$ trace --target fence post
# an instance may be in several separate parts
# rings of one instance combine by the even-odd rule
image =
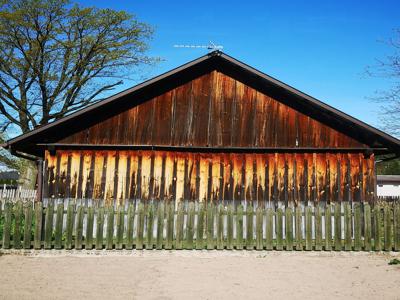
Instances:
[[[18,200],[15,206],[15,213],[14,217],[15,223],[13,240],[15,249],[20,249],[21,247],[21,235],[22,219],[23,209],[21,200]]]
[[[349,202],[346,202],[344,205],[344,218],[345,246],[345,251],[351,251],[352,249],[352,224],[351,207]]]
[[[372,226],[371,219],[371,208],[369,204],[365,202],[364,207],[364,250],[367,251],[371,251],[371,230]]]
[[[31,202],[27,204],[25,208],[25,212],[24,219],[25,217],[24,228],[24,236],[23,241],[24,245],[24,249],[30,249],[31,247],[31,240],[32,220],[32,204]],[[1,207],[1,203],[0,201],[0,205]]]
[[[308,251],[311,251],[312,249],[312,209],[308,204],[305,208],[305,225],[306,225],[305,229],[306,241],[306,245],[305,249]]]
[[[66,248],[68,250],[72,248],[72,241],[74,222],[74,205],[71,201],[68,205],[67,212],[66,234],[65,246],[65,250]]]
[[[281,208],[278,208],[276,212],[275,224],[276,230],[276,250],[283,250],[283,223],[283,212]]]
[[[45,228],[44,245],[44,249],[51,249],[52,245],[53,222],[54,212],[54,201],[50,198],[47,204],[45,216]]]
[[[361,230],[362,226],[361,219],[361,204],[359,203],[354,203],[354,248],[355,251],[360,251],[361,249]]]
[[[7,202],[5,203],[4,212],[4,216],[3,235],[3,246],[2,244],[3,249],[9,249],[10,247],[11,233],[12,213],[12,203]]]
[[[334,207],[334,221],[335,231],[334,229],[335,234],[334,238],[335,244],[335,251],[341,251],[342,249],[341,234],[342,236],[341,225],[341,203],[337,202]]]
[[[272,208],[267,208],[266,215],[266,250],[273,250],[273,217],[274,213]]]
[[[325,209],[325,250],[327,251],[331,251],[332,249],[332,219],[331,212],[332,206],[329,204],[328,204]]]
[[[315,224],[315,250],[317,251],[321,251],[322,249],[322,222],[321,207],[319,203],[315,204],[315,212],[314,216]]]
[[[302,209],[300,205],[298,205],[295,210],[295,217],[296,243],[296,251],[303,250],[302,231]]]
[[[41,243],[42,225],[42,221],[43,211],[42,202],[39,202],[35,204],[35,222],[34,241],[34,249],[41,249]]]

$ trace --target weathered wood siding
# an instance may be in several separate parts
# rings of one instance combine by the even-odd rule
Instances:
[[[366,146],[357,141],[299,112],[240,82],[217,71],[213,71],[159,96],[138,105],[132,104],[132,108],[100,122],[92,126],[58,141],[59,143],[74,144],[102,144],[147,145],[198,146],[221,147],[339,147],[345,148]]]
[[[60,197],[106,199],[131,199],[154,200],[163,199],[172,201],[189,200],[212,201],[216,202],[234,200],[254,201],[262,204],[268,201],[296,202],[308,200],[315,201],[370,201],[374,195],[374,157],[367,158],[361,153],[342,154],[338,153],[280,153],[258,154],[169,152],[163,151],[101,151],[87,150],[81,151],[57,150],[53,157],[46,152],[46,167],[45,197]]]

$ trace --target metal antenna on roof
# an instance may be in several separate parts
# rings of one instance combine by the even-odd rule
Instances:
[[[172,46],[175,48],[190,48],[195,49],[193,48],[200,49],[207,49],[211,51],[220,50],[224,49],[222,45],[217,45],[211,41],[210,41],[208,45],[190,45],[176,44]]]

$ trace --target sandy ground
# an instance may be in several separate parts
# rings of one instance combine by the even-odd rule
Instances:
[[[385,299],[400,299],[400,265],[388,265],[389,260],[400,255],[374,254],[365,253],[267,252],[204,251],[175,251],[97,252],[84,253],[72,252],[39,251],[39,252],[4,254],[0,256],[0,299],[7,299],[192,299]]]

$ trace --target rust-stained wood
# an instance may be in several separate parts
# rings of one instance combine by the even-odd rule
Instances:
[[[140,199],[144,201],[153,200],[167,200],[177,203],[183,200],[196,200],[204,202],[240,201],[257,202],[259,206],[272,200],[276,206],[279,202],[287,204],[291,202],[298,203],[304,201],[327,202],[344,201],[372,201],[374,197],[374,156],[366,157],[361,153],[268,153],[264,154],[238,153],[199,153],[164,151],[105,151],[83,150],[79,151],[57,150],[55,157],[46,153],[47,197],[62,197],[69,194],[73,198],[89,198],[110,200]]]
[[[338,131],[289,107],[278,101],[218,71],[214,71],[175,88],[147,101],[143,102],[111,117],[62,139],[58,143],[74,144],[113,145],[155,145],[217,147],[283,147],[358,148],[366,146]]]

